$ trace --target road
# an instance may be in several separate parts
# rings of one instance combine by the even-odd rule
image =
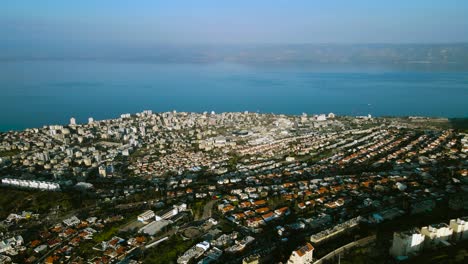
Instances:
[[[350,243],[343,246],[337,249],[336,249],[320,259],[315,261],[314,264],[321,264],[328,260],[329,260],[335,257],[345,251],[357,246],[363,246],[372,242],[375,241],[376,237],[375,235],[372,235]]]
[[[49,248],[51,249],[34,263],[38,264],[43,263],[44,260],[49,256],[58,248],[68,244],[68,242],[79,235],[79,232],[76,232],[75,234],[65,239],[60,243],[56,245],[52,248]]]

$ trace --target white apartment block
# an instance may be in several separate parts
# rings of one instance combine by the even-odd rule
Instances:
[[[307,244],[298,249],[292,252],[292,253],[287,263],[288,264],[307,264],[312,263],[313,259],[313,253],[314,247],[309,243],[305,243]]]
[[[439,223],[441,224],[436,224],[427,226],[422,228],[421,230],[421,234],[425,236],[425,244],[428,246],[433,246],[441,244],[445,244],[449,243],[447,241],[452,237],[453,233],[453,229],[448,226],[448,225],[444,223]]]
[[[463,218],[459,218],[450,220],[449,226],[453,229],[453,239],[456,241],[467,239],[468,239],[468,217],[461,217]]]
[[[27,188],[38,189],[45,190],[56,191],[60,190],[60,185],[57,183],[41,181],[31,180],[24,180],[8,178],[5,178],[0,181],[3,185],[20,187]]]
[[[390,250],[390,254],[395,257],[400,256],[407,256],[411,255],[416,254],[423,249],[424,245],[425,235],[421,234],[419,229],[413,229],[408,231],[400,232],[395,232],[393,236],[393,241],[392,246]]]

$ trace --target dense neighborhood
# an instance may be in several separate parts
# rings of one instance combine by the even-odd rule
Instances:
[[[242,112],[234,113],[200,113],[174,112],[156,113],[149,110],[134,114],[122,114],[118,119],[96,120],[90,117],[84,125],[71,118],[69,125],[57,125],[0,133],[0,178],[3,197],[0,214],[0,263],[181,263],[327,263],[341,257],[346,261],[345,252],[357,247],[379,247],[391,263],[416,258],[426,249],[456,246],[468,238],[468,197],[468,134],[463,130],[451,127],[448,119],[419,117],[391,118],[364,116],[338,116],[332,113],[296,116]],[[421,220],[426,214],[435,217]]]

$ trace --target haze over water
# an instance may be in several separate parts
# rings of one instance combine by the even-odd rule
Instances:
[[[3,1],[0,15],[0,131],[29,128],[52,124],[68,124],[71,116],[83,124],[89,116],[98,119],[116,118],[122,113],[133,113],[148,109],[155,111],[252,111],[291,114],[332,112],[343,115],[375,115],[468,117],[468,1],[454,0],[411,0],[378,1],[368,0],[344,1],[337,0],[319,1],[302,0],[288,1],[249,0],[223,1],[208,0],[196,1],[127,0],[95,1],[24,0],[20,1]]]
[[[38,127],[49,124],[68,124],[70,117],[75,117],[79,123],[85,123],[88,117],[99,119],[117,118],[122,113],[133,113],[148,109],[159,112],[172,110],[201,112],[206,111],[224,112],[233,111],[247,111],[266,113],[300,114],[304,112],[309,114],[333,112],[342,115],[362,115],[370,113],[375,116],[389,115],[396,116],[421,115],[427,116],[468,117],[468,74],[464,72],[445,72],[397,71],[384,69],[333,67],[253,66],[219,63],[182,64],[172,63],[142,63],[87,61],[13,61],[0,63],[3,72],[0,76],[0,131]]]

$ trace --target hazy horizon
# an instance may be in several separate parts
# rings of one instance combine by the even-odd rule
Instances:
[[[213,109],[217,111],[271,111],[289,113],[332,111],[348,114],[384,114],[464,117],[468,63],[468,1],[454,0],[442,1],[424,0],[382,2],[369,0],[343,1],[268,1],[264,0],[225,2],[211,0],[191,1],[123,1],[97,1],[87,0],[76,2],[49,0],[39,1],[25,0],[2,3],[0,10],[0,64],[3,74],[0,78],[2,124],[5,128],[26,127],[65,121],[71,116],[83,118],[88,116],[107,117],[123,112],[133,112],[148,108],[161,111],[174,109],[196,111]],[[369,104],[376,107],[368,112]]]
[[[0,11],[0,34],[3,40],[0,46],[0,55],[24,54],[45,55],[56,52],[72,52],[111,49],[138,49],[150,46],[165,45],[173,46],[186,45],[240,45],[283,44],[346,44],[393,43],[397,44],[422,43],[468,43],[468,2],[456,0],[442,1],[407,1],[399,0],[386,3],[368,0],[348,1],[328,1],[324,2],[312,1],[247,1],[223,2],[207,0],[193,2],[179,1],[112,1],[92,1],[68,2],[48,0],[44,1],[11,1],[2,4]]]

